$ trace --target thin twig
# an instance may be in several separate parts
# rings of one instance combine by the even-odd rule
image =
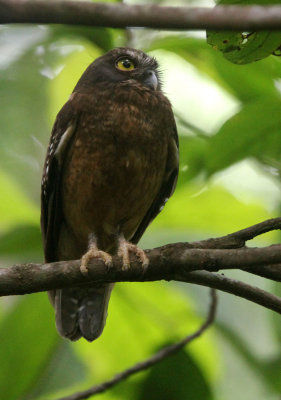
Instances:
[[[195,271],[187,274],[186,279],[181,279],[181,281],[192,283],[204,286],[211,287],[242,298],[247,299],[247,300],[260,305],[266,308],[281,314],[281,298],[265,291],[259,288],[245,283],[240,281],[229,278],[222,274],[218,274],[206,271]]]
[[[147,27],[156,29],[177,30],[205,29],[249,31],[266,30],[281,30],[281,6],[277,5],[271,6],[240,6],[234,5],[211,8],[173,7],[163,7],[155,5],[134,5],[120,4],[94,3],[82,1],[55,1],[49,2],[41,0],[0,0],[0,23],[4,24],[13,23],[59,24],[98,26],[121,28],[130,27]]]
[[[79,400],[86,399],[97,394],[104,392],[109,389],[116,385],[120,382],[137,373],[147,369],[162,361],[168,357],[174,354],[183,348],[187,344],[194,340],[203,334],[210,326],[214,321],[216,312],[217,304],[217,299],[215,290],[212,289],[210,293],[211,297],[211,303],[209,308],[208,315],[205,321],[197,331],[192,334],[187,336],[178,342],[163,348],[155,354],[149,358],[143,361],[136,364],[128,369],[121,372],[116,375],[111,379],[102,383],[92,387],[87,390],[80,392],[58,399],[59,400]]]
[[[276,264],[272,265],[264,266],[265,265],[255,266],[252,270],[248,267],[241,267],[241,270],[243,270],[246,272],[265,278],[272,280],[279,281],[280,283],[281,279],[281,264]]]
[[[241,230],[235,232],[218,238],[213,238],[197,242],[193,242],[194,247],[199,248],[221,248],[219,249],[228,248],[234,248],[243,247],[246,241],[248,241],[260,235],[268,232],[274,230],[281,230],[281,217],[269,219]]]

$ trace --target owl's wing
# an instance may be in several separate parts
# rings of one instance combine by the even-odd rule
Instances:
[[[58,114],[53,128],[45,162],[41,186],[41,228],[43,239],[45,258],[47,262],[56,261],[56,251],[62,218],[63,219],[60,201],[60,190],[62,165],[66,151],[75,133],[77,122],[77,114],[72,105],[71,101],[68,101]]]
[[[41,227],[43,236],[45,257],[47,262],[56,261],[60,259],[58,252],[58,241],[60,236],[64,234],[59,231],[64,222],[61,201],[61,190],[62,176],[64,167],[63,163],[67,156],[68,151],[73,142],[79,123],[83,117],[82,113],[70,100],[62,109],[58,115],[53,129],[45,163],[43,175],[41,200],[42,204],[41,210]],[[82,336],[91,341],[98,337],[101,333],[105,323],[108,303],[112,286],[111,284],[101,284],[79,287],[79,286],[49,291],[49,298],[55,309],[57,331],[63,336],[72,340],[77,340]]]
[[[170,139],[168,145],[168,151],[165,174],[162,184],[159,191],[147,213],[140,224],[137,230],[134,234],[130,241],[135,244],[139,241],[147,227],[160,212],[169,198],[173,193],[175,189],[177,181],[179,168],[179,144],[177,130],[175,123],[173,119],[173,134]]]

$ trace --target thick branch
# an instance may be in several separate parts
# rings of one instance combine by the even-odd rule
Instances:
[[[275,245],[263,248],[221,249],[198,249],[190,248],[190,243],[177,243],[145,251],[150,261],[147,269],[143,270],[136,259],[132,258],[131,269],[123,271],[121,261],[117,256],[113,258],[114,267],[108,269],[100,259],[95,259],[90,262],[88,268],[89,272],[87,277],[83,276],[80,270],[80,260],[63,261],[46,264],[26,264],[16,265],[10,268],[0,268],[0,296],[22,294],[48,290],[91,282],[145,281],[164,280],[176,280],[189,282],[189,273],[197,270],[206,270],[213,272],[223,269],[231,269],[236,268],[246,270],[254,273],[255,269],[266,268],[271,274],[271,278],[277,281],[281,280],[281,245]]]
[[[100,259],[92,260],[88,266],[88,276],[86,277],[80,272],[80,260],[68,261],[63,261],[47,264],[30,264],[16,265],[10,268],[0,269],[0,296],[8,295],[23,294],[85,284],[91,282],[149,281],[158,280],[174,280],[207,286],[228,292],[252,301],[277,312],[281,313],[281,299],[254,287],[218,274],[213,273],[222,269],[236,268],[272,279],[276,281],[281,281],[281,245],[274,245],[263,248],[249,248],[244,246],[246,241],[261,234],[281,227],[281,218],[276,218],[254,225],[250,227],[219,238],[204,240],[199,242],[170,244],[165,246],[146,251],[149,261],[149,267],[144,271],[136,259],[132,257],[130,270],[122,271],[121,260],[117,257],[113,258],[114,267],[108,269]]]
[[[94,260],[89,263],[89,277],[84,277],[80,271],[80,261],[59,262],[48,264],[30,264],[20,265],[5,269],[0,269],[0,295],[22,294],[42,291],[92,282],[105,282],[136,281],[175,280],[189,283],[193,283],[221,290],[249,300],[281,314],[281,299],[256,287],[251,286],[239,281],[230,279],[225,276],[206,271],[204,267],[200,268],[200,264],[207,266],[208,260],[210,261],[209,271],[215,270],[212,265],[214,261],[213,252],[217,252],[218,250],[189,249],[192,253],[191,260],[195,261],[197,268],[189,261],[184,265],[173,266],[175,260],[171,258],[162,259],[154,259],[150,256],[150,264],[146,271],[141,268],[136,260],[132,262],[131,269],[123,272],[119,258],[114,258],[114,267],[108,270],[101,260]],[[159,251],[158,248],[146,253],[149,254],[154,251]],[[279,251],[281,258],[281,246],[277,246]],[[263,249],[248,249],[250,251]],[[194,271],[197,269],[203,269],[202,271]],[[221,250],[221,252],[226,252],[229,250]],[[205,256],[211,253],[209,258]],[[281,273],[280,268],[277,274]],[[164,246],[161,250],[166,250]]]
[[[221,6],[213,8],[167,7],[163,7],[155,5],[136,5],[97,3],[78,1],[55,1],[49,2],[41,0],[0,0],[0,23],[4,24],[11,23],[61,24],[100,26],[119,28],[132,27],[146,27],[158,29],[188,30],[195,29],[238,30],[243,31],[273,29],[281,29],[281,6]]]

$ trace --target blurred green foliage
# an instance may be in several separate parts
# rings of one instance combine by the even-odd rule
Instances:
[[[140,29],[131,31],[55,26],[1,26],[0,31],[0,119],[1,123],[0,136],[0,267],[23,262],[41,262],[43,258],[39,225],[40,185],[42,166],[52,124],[58,111],[67,99],[79,77],[92,60],[113,47],[128,44],[154,54],[162,65],[165,91],[174,105],[180,139],[181,166],[178,186],[175,194],[145,234],[141,243],[143,247],[152,247],[175,241],[184,241],[225,234],[278,215],[280,208],[281,99],[280,95],[281,69],[280,58],[270,55],[280,44],[281,33],[252,34],[245,40],[240,33],[210,32],[207,41],[205,37],[186,33],[154,32]],[[106,329],[100,339],[91,344],[84,341],[69,343],[61,339],[55,331],[53,311],[45,293],[1,300],[0,308],[0,400],[54,399],[98,383],[196,329],[204,317],[209,299],[205,289],[171,282],[167,283],[117,284],[113,292]],[[280,399],[281,383],[280,317],[246,301],[221,294],[216,327],[176,355],[148,371],[141,373],[99,397],[107,400],[165,400],[193,399],[200,400],[233,400]],[[280,294],[280,288],[263,279],[228,270],[227,274]],[[255,243],[268,244],[278,240],[277,233],[270,233]],[[222,2],[248,4],[254,2],[238,0]],[[253,3],[270,3],[264,0]],[[237,52],[237,46],[244,48]]]

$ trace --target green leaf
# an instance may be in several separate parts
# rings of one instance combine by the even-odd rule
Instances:
[[[51,37],[48,39],[52,42],[64,38],[70,39],[72,43],[84,39],[97,46],[105,51],[109,51],[114,46],[113,37],[113,33],[110,29],[104,28],[99,28],[84,26],[75,26],[59,25],[51,26]]]
[[[191,137],[185,136],[179,136],[180,146],[180,172],[177,187],[184,185],[190,180],[201,174],[206,172],[206,163],[205,159],[209,148],[209,138],[204,138],[195,136]]]
[[[275,167],[276,167],[275,159],[278,164],[280,160],[281,145],[280,138],[281,114],[280,112],[281,106],[281,100],[279,97],[263,98],[253,102],[245,104],[241,111],[228,120],[214,136],[209,140],[209,150],[206,157],[206,165],[208,173],[212,174],[233,164],[247,157],[255,157],[259,160]]]
[[[43,256],[42,251],[42,243],[41,234],[40,230],[38,226],[30,225],[23,225],[21,226],[17,226],[1,235],[0,236],[0,255],[1,259],[9,259],[10,262],[29,262],[42,261]]]
[[[186,399],[192,398],[198,400],[210,400],[214,399],[210,385],[207,381],[199,366],[193,359],[187,351],[181,349],[181,351],[163,361],[150,369],[143,382],[140,382],[136,400],[144,400],[142,399],[157,400]]]
[[[62,393],[66,388],[85,380],[87,373],[85,366],[81,361],[70,344],[68,340],[59,339],[59,344],[57,347],[55,352],[43,371],[40,377],[34,384],[26,400],[36,399],[37,400],[41,399],[43,400],[50,399],[52,393],[57,393],[56,398],[60,397],[60,392]]]
[[[1,357],[0,370],[0,400],[18,400],[26,395],[40,376],[50,358],[55,350],[59,339],[54,327],[54,316],[46,294],[38,294],[22,297],[1,320],[0,329]]]
[[[0,185],[1,189],[0,196],[0,232],[6,229],[16,225],[28,223],[35,224],[33,225],[39,224],[39,208],[34,205],[24,192],[22,188],[19,183],[10,176],[6,174],[0,170]]]
[[[278,49],[281,44],[281,32],[256,32],[248,36],[241,33],[233,32],[209,31],[207,34],[207,43],[211,45],[213,49],[221,51],[226,59],[235,64],[246,64],[258,61],[271,55],[274,51]]]

